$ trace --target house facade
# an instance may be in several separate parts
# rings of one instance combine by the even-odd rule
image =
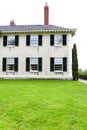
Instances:
[[[72,38],[75,33],[76,30],[74,29],[69,29],[53,25],[49,25],[48,22],[48,16],[47,17],[46,13],[48,14],[48,6],[46,5],[44,11],[45,9],[45,14],[44,16],[46,20],[44,20],[44,25],[15,25],[13,21],[10,26],[0,26],[0,77],[3,78],[44,78],[49,79],[47,78],[60,79],[71,79],[72,77]]]

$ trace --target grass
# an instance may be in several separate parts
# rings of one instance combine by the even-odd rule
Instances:
[[[87,130],[87,85],[76,81],[46,80],[0,80],[0,130]]]

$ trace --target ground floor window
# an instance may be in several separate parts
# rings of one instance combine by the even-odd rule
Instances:
[[[14,71],[14,58],[7,58],[6,71]]]
[[[26,60],[26,71],[35,72],[43,71],[42,70],[42,58],[41,57],[37,58],[39,57],[27,57]]]
[[[43,70],[43,58],[41,57],[26,57],[25,68],[26,68],[26,72],[33,72],[37,73],[35,72],[39,73],[37,72],[42,72]],[[57,73],[58,71],[58,73],[62,72],[67,71],[67,57],[51,57],[50,60],[50,66],[46,65],[48,64],[45,65],[49,67],[50,67],[50,71],[53,71]],[[11,58],[7,57],[3,57],[2,60],[2,71],[7,72],[17,72],[19,67],[18,64],[18,58],[16,57],[12,58],[14,57]]]
[[[51,57],[50,60],[50,71],[59,72],[67,71],[67,57]]]
[[[63,59],[61,58],[54,58],[54,71],[63,71]]]
[[[31,73],[33,71],[35,71],[33,72],[38,71],[38,58],[30,58],[30,69]]]
[[[13,72],[18,71],[18,58],[5,58],[4,56],[2,64],[2,70],[6,72]]]

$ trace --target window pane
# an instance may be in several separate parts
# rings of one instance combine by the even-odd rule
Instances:
[[[7,58],[7,71],[10,70],[14,70],[14,58]]]
[[[15,36],[8,36],[7,39],[7,45],[15,45]]]
[[[54,65],[55,71],[62,71],[63,69],[63,59],[61,58],[54,58]]]
[[[14,70],[14,64],[8,64],[7,66],[7,70]]]
[[[31,64],[31,69],[32,71],[37,70],[38,70],[38,65],[36,64]]]
[[[14,64],[14,58],[8,58],[7,60],[7,64]]]
[[[38,58],[31,58],[30,60],[30,64],[38,64]]]
[[[30,39],[30,45],[34,46],[38,46],[38,36],[31,36]]]
[[[63,63],[63,59],[61,58],[54,58],[54,64],[62,64]]]
[[[55,35],[54,38],[54,44],[57,45],[63,44],[62,43],[62,36],[60,35]]]
[[[38,58],[30,58],[30,70],[33,71],[38,71]]]
[[[58,70],[62,70],[62,64],[56,64],[55,66],[55,70],[60,71]]]

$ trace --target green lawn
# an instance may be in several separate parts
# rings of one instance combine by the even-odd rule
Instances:
[[[46,80],[0,80],[0,130],[87,130],[87,85],[76,81]]]

